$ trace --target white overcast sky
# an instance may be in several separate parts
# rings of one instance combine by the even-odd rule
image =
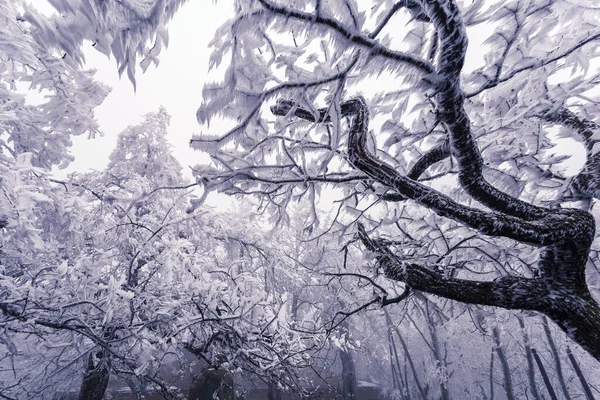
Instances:
[[[208,62],[211,50],[208,46],[217,28],[233,15],[231,1],[222,0],[215,2],[192,0],[182,6],[168,26],[169,34],[169,46],[161,52],[159,67],[152,66],[144,73],[139,69],[136,75],[137,93],[125,75],[120,80],[115,61],[94,50],[91,45],[86,53],[87,67],[97,69],[97,79],[112,87],[112,91],[101,106],[96,109],[96,115],[105,136],[89,140],[84,137],[74,137],[72,150],[75,160],[67,169],[55,172],[60,178],[71,172],[82,172],[90,169],[103,170],[108,162],[108,158],[116,143],[116,135],[128,126],[140,123],[144,114],[156,111],[162,104],[172,116],[168,139],[174,147],[174,153],[186,171],[186,176],[192,178],[188,168],[198,163],[202,154],[190,149],[188,143],[193,133],[198,133],[207,128],[199,126],[196,120],[196,111],[202,100],[202,88],[208,77]],[[466,68],[471,69],[481,62],[481,43],[477,43],[478,36],[487,37],[469,31],[470,44]],[[570,141],[562,143],[566,153],[573,153],[573,146],[582,147],[577,143]],[[220,132],[218,124],[211,124],[215,136],[226,132]],[[376,82],[382,89],[390,82]]]
[[[104,136],[89,140],[85,137],[75,137],[72,150],[75,160],[64,171],[54,171],[61,176],[74,171],[82,172],[91,169],[102,170],[108,163],[108,158],[115,146],[117,134],[128,126],[140,123],[144,114],[157,111],[162,104],[172,117],[168,137],[177,157],[185,169],[189,171],[188,166],[196,164],[200,153],[190,149],[188,144],[192,134],[200,132],[201,128],[196,121],[196,111],[202,100],[202,87],[208,76],[208,62],[211,51],[208,45],[218,27],[233,15],[230,1],[213,2],[194,0],[183,5],[168,26],[169,36],[169,46],[161,52],[159,67],[150,66],[144,74],[139,68],[136,75],[137,87],[136,93],[125,73],[120,80],[115,61],[96,51],[91,47],[86,53],[86,67],[97,69],[96,78],[111,87],[112,91],[101,106],[96,109],[96,115]]]

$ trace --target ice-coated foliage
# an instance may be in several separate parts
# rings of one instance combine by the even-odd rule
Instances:
[[[363,177],[348,168],[344,156],[346,144],[336,128],[335,104],[353,93],[362,93],[367,98],[371,116],[377,120],[377,153],[405,174],[411,164],[444,137],[444,129],[436,120],[428,86],[435,78],[427,75],[435,62],[437,45],[429,23],[411,20],[406,9],[391,8],[390,4],[375,2],[364,10],[357,10],[343,2],[319,2],[319,12],[309,3],[295,9],[284,2],[240,2],[237,16],[215,34],[212,64],[227,64],[223,82],[207,85],[203,94],[205,99],[198,111],[199,122],[206,123],[218,115],[240,122],[227,133],[196,136],[191,145],[214,154],[214,168],[199,169],[201,177],[228,181],[221,188],[230,192],[248,190],[247,185],[253,185],[270,194],[273,189],[304,182],[331,180],[339,188],[344,182],[350,191]],[[486,163],[484,172],[499,188],[529,201],[556,202],[567,188],[559,156],[553,154],[556,143],[550,138],[552,125],[544,122],[544,116],[566,105],[577,110],[582,119],[592,116],[593,99],[581,95],[594,87],[595,72],[586,66],[596,58],[594,42],[597,35],[581,26],[595,26],[596,13],[557,2],[544,1],[483,3],[479,1],[461,4],[467,31],[489,36],[478,40],[483,57],[472,56],[471,69],[464,69],[461,78],[467,99],[465,106],[471,119],[471,128]],[[278,120],[271,128],[266,106],[273,104],[277,97],[294,98],[307,109],[328,106],[333,116],[333,127],[316,126],[295,120],[288,123]],[[446,161],[431,167],[430,176],[452,173]],[[564,133],[579,141],[578,132],[561,128]],[[582,21],[564,15],[583,14]],[[394,10],[390,24],[383,25]],[[562,23],[539,23],[540,19]]]
[[[142,124],[130,127],[119,134],[115,150],[111,153],[108,169],[113,175],[125,177],[132,174],[134,178],[127,178],[138,183],[140,179],[146,179],[154,184],[170,186],[174,186],[181,182],[182,168],[172,154],[171,147],[166,138],[170,117],[165,109],[161,108],[157,113],[148,114]]]
[[[600,358],[597,255],[599,250],[591,214],[600,195],[597,106],[599,10],[592,2],[447,0],[354,1],[236,0],[234,16],[215,33],[210,67],[224,72],[221,81],[206,84],[197,117],[205,132],[191,138],[191,146],[210,155],[212,162],[194,167],[196,182],[181,181],[181,169],[166,139],[169,117],[164,109],[147,115],[141,124],[122,131],[106,170],[53,181],[48,170],[69,163],[70,136],[100,132],[92,112],[108,93],[81,64],[86,44],[113,58],[135,86],[136,68],[157,64],[161,48],[168,44],[167,24],[184,0],[50,0],[54,14],[42,13],[26,1],[0,1],[0,189],[0,398],[51,398],[63,391],[103,392],[103,387],[83,375],[155,386],[166,398],[182,398],[168,384],[190,367],[190,353],[204,364],[263,379],[274,388],[310,392],[320,385],[349,399],[356,375],[382,386],[392,398],[492,398],[501,390],[509,398],[542,398],[551,390],[566,398],[580,396],[599,384],[593,372]],[[192,198],[196,186],[254,200],[263,216],[250,219],[247,212],[220,215]],[[564,143],[581,146],[584,167],[574,166]],[[215,132],[216,118],[234,124],[228,132]]]
[[[183,352],[186,348],[202,359],[233,371],[239,369],[265,377],[287,377],[286,386],[295,385],[292,366],[305,363],[302,353],[315,344],[313,340],[302,339],[278,316],[285,300],[267,277],[277,266],[257,233],[247,230],[242,216],[224,216],[200,207],[191,214],[187,212],[190,183],[181,180],[181,166],[172,156],[166,137],[169,115],[162,109],[147,115],[141,125],[129,127],[119,135],[117,147],[106,170],[71,176],[68,181],[52,183],[44,174],[30,166],[27,159],[19,160],[14,191],[36,191],[31,204],[19,204],[21,225],[9,225],[2,235],[2,270],[0,306],[3,312],[2,357],[9,362],[2,371],[2,393],[13,398],[53,398],[57,392],[72,390],[81,380],[82,363],[89,355],[101,354],[110,364],[109,373],[120,379],[135,375],[146,385],[163,385],[157,373],[179,376],[190,364]]]
[[[31,7],[27,8],[26,18],[37,27],[36,38],[44,43],[49,48],[61,52],[70,63],[81,64],[84,59],[82,47],[83,41],[90,41],[97,50],[108,56],[114,56],[120,73],[127,71],[127,76],[135,87],[135,74],[138,62],[143,71],[151,64],[158,65],[158,57],[163,47],[167,47],[169,40],[166,25],[185,0],[48,0],[58,13],[49,18],[37,12]]]
[[[22,153],[31,153],[31,162],[36,167],[49,168],[55,165],[64,167],[73,159],[68,152],[71,135],[87,134],[92,137],[100,131],[93,113],[94,108],[100,104],[108,93],[107,88],[94,80],[93,71],[83,70],[66,59],[60,49],[55,49],[40,36],[40,29],[23,10],[26,6],[20,1],[1,1],[0,6],[0,15],[3,21],[0,25],[0,142],[2,149],[1,160],[4,164],[10,163],[13,158]]]
[[[302,228],[314,237],[335,232],[350,243],[356,233],[379,272],[356,277],[359,283],[369,282],[385,305],[388,296],[378,286],[388,278],[435,296],[426,299],[439,304],[443,298],[470,303],[465,309],[473,312],[482,305],[538,311],[545,314],[596,359],[600,358],[600,345],[595,334],[600,324],[600,309],[592,294],[597,295],[597,270],[589,269],[586,285],[586,261],[596,255],[592,214],[599,187],[597,93],[600,29],[600,10],[593,5],[546,0],[516,1],[317,1],[313,2],[250,0],[237,2],[236,15],[215,34],[211,64],[225,71],[222,81],[206,85],[197,116],[208,132],[193,136],[191,146],[210,155],[213,162],[195,167],[197,178],[207,189],[256,199],[259,208],[272,216],[272,224],[295,219],[290,211],[298,201],[311,211]],[[224,118],[235,124],[231,130],[219,133],[209,124],[212,118]],[[586,151],[585,165],[581,167],[569,146]],[[502,371],[507,371],[506,351],[495,345]],[[510,398],[510,376],[506,372],[505,387]],[[454,397],[441,387],[440,398]],[[487,333],[499,340],[498,329]],[[456,305],[444,302],[447,312]],[[493,385],[482,390],[487,397]],[[527,349],[529,362],[535,358]]]

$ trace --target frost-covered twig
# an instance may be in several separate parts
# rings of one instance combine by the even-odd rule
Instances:
[[[502,83],[509,81],[522,72],[538,69],[567,57],[589,43],[600,40],[600,33],[591,35],[565,50],[552,57],[532,62],[527,65],[514,69],[506,75],[489,81],[480,88],[474,91],[464,94],[466,98],[474,97],[489,89],[497,86]]]
[[[259,95],[259,100],[255,106],[240,123],[225,134],[218,138],[207,138],[195,137],[190,140],[190,146],[200,148],[201,144],[210,145],[218,145],[228,141],[246,128],[250,122],[256,115],[260,109],[264,101],[269,99],[284,90],[298,88],[304,89],[336,81],[344,78],[356,64],[358,57],[354,57],[353,59],[342,71],[327,77],[308,82],[288,82],[282,83],[270,89],[266,90]]]
[[[416,68],[425,74],[434,74],[434,68],[429,62],[402,52],[395,51],[383,46],[372,38],[363,34],[360,32],[346,27],[338,21],[331,18],[321,16],[292,9],[272,2],[268,0],[258,0],[263,7],[273,13],[279,15],[284,18],[291,18],[326,26],[330,28],[353,43],[366,48],[370,49],[370,56],[381,56],[396,61],[408,64]]]
[[[459,182],[469,195],[493,211],[488,211],[464,205],[402,174],[372,153],[368,144],[369,112],[366,101],[360,97],[343,102],[339,107],[342,115],[351,118],[348,140],[348,159],[352,165],[376,181],[444,217],[448,217],[485,235],[506,237],[542,248],[538,264],[539,276],[528,278],[517,276],[504,276],[491,281],[474,281],[445,276],[425,266],[407,262],[393,253],[388,247],[369,237],[359,224],[359,237],[367,249],[375,253],[378,264],[390,279],[401,281],[414,289],[466,303],[540,311],[548,316],[593,356],[600,360],[600,339],[596,333],[600,328],[600,306],[591,296],[586,284],[585,267],[595,230],[593,217],[585,211],[574,209],[554,209],[537,206],[515,198],[490,185],[482,176],[483,161],[470,128],[470,120],[464,108],[464,94],[460,86],[460,75],[467,47],[466,33],[456,3],[451,0],[443,2],[424,2],[425,10],[439,35],[440,45],[438,64],[440,81],[435,96],[438,117],[448,132],[451,153],[458,162]],[[278,115],[292,111],[299,117],[309,119],[309,113],[299,110],[293,102],[280,101],[272,111]],[[328,122],[328,116],[320,112],[312,119],[318,122]],[[368,307],[372,302],[360,306],[356,311]]]

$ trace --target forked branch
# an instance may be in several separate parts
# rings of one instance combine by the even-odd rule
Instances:
[[[465,29],[457,6],[453,0],[440,1],[423,0],[421,4],[438,35],[440,45],[436,75],[439,79],[435,95],[437,117],[448,133],[449,144],[444,143],[417,162],[410,176],[404,176],[370,151],[367,145],[369,113],[365,100],[359,97],[339,103],[340,116],[351,118],[348,140],[348,159],[351,165],[379,183],[444,217],[450,218],[485,235],[507,237],[520,242],[542,247],[538,264],[539,276],[528,278],[516,276],[504,276],[491,281],[472,281],[446,277],[427,267],[404,261],[382,242],[370,238],[359,224],[359,237],[366,248],[375,253],[378,264],[389,278],[404,282],[414,289],[466,303],[539,311],[550,317],[571,337],[600,361],[600,307],[592,298],[585,281],[585,268],[595,231],[594,218],[587,212],[575,209],[552,209],[531,204],[500,191],[485,180],[482,173],[483,163],[481,154],[471,132],[470,121],[463,104],[465,96],[460,86],[460,75],[467,46]],[[491,209],[490,211],[464,205],[441,193],[416,181],[418,175],[434,162],[447,156],[448,152],[457,160],[459,183],[471,197]],[[314,113],[289,100],[281,100],[271,109],[275,115],[291,115],[314,122],[328,123],[331,118],[325,108]],[[567,114],[562,123],[585,127]],[[591,138],[588,132],[581,131],[584,138]],[[263,5],[268,1],[260,0]]]
[[[579,210],[547,210],[543,219],[531,221],[498,212],[488,212],[460,204],[449,197],[408,177],[403,176],[390,166],[370,153],[367,146],[368,118],[368,108],[363,98],[356,98],[340,104],[341,116],[353,117],[348,140],[348,154],[350,162],[358,169],[378,182],[394,190],[398,193],[432,210],[441,216],[450,218],[490,236],[503,236],[520,241],[544,246],[557,243],[569,235],[581,235],[581,229],[565,224],[570,215],[579,213]],[[311,121],[324,122],[330,121],[330,117],[325,114],[327,109],[320,109],[316,116],[310,111],[297,106],[295,102],[288,100],[280,100],[271,109],[275,115],[286,115],[293,112],[297,116]],[[510,196],[503,194],[510,199],[515,199]]]
[[[348,28],[338,21],[331,18],[321,16],[320,13],[308,13],[277,4],[269,0],[258,0],[265,9],[275,14],[287,19],[295,19],[327,27],[356,45],[369,49],[371,57],[380,56],[392,60],[404,63],[414,67],[427,75],[434,73],[434,68],[429,62],[414,56],[405,53],[392,50],[382,45],[372,38],[355,29]]]

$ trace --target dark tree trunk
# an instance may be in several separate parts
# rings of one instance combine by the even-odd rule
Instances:
[[[542,323],[547,340],[552,353],[554,358],[557,377],[563,393],[565,400],[571,400],[563,374],[561,361],[559,352],[557,348],[551,333],[547,318],[544,316],[542,319]]]
[[[531,350],[535,361],[536,361],[544,382],[549,393],[551,399],[553,400],[557,400],[557,398],[554,390],[552,386],[549,378],[541,360],[537,352],[533,347]]]
[[[526,330],[525,325],[522,318],[519,315],[517,318],[523,333],[523,338],[528,368],[529,389],[531,392],[534,400],[540,400],[540,395],[538,390],[536,381],[535,376],[535,369],[533,355],[531,349],[529,337]]]
[[[221,400],[235,400],[235,395],[233,375],[227,371],[220,369],[207,368],[195,379],[190,388],[189,396],[189,400],[212,400],[216,399]]]
[[[600,362],[600,308],[586,288],[585,292],[580,295],[563,296],[552,301],[549,301],[549,305],[546,310],[541,310],[551,319],[572,339],[580,345]]]
[[[492,329],[492,333],[494,344],[494,349],[497,355],[501,365],[504,379],[504,385],[506,396],[508,400],[513,400],[515,399],[513,391],[512,377],[508,361],[504,353],[504,350],[500,338],[498,329],[495,325]]]
[[[348,350],[343,350],[341,349],[339,350],[342,367],[342,393],[345,399],[351,400],[355,400],[357,395],[357,379],[355,366],[353,358],[351,352]]]
[[[90,352],[87,363],[80,389],[78,399],[81,400],[103,400],[107,388],[110,375],[110,360],[100,352],[97,363],[94,362],[94,355]]]
[[[567,347],[567,351],[568,357],[579,379],[585,394],[587,400],[594,400],[594,397],[588,384],[573,354],[569,347]]]

